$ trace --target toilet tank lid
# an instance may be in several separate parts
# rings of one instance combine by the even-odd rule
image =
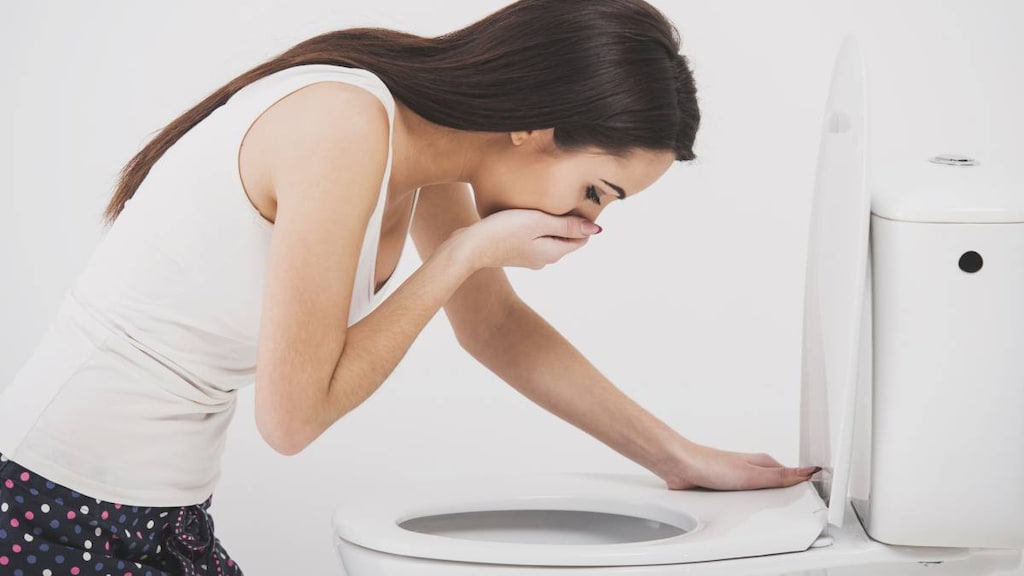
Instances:
[[[893,220],[912,222],[958,223],[1024,223],[1024,170],[1006,163],[997,158],[972,158],[977,164],[942,163],[921,152],[918,158],[892,162],[872,161],[870,170],[871,210],[875,215]],[[948,158],[954,155],[940,155]]]

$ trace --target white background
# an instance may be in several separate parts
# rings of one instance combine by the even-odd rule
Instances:
[[[713,2],[653,1],[678,26],[697,80],[702,117],[694,163],[679,163],[639,197],[602,213],[603,232],[582,249],[543,271],[507,270],[519,295],[557,328],[622,390],[687,438],[729,450],[770,453],[786,465],[796,466],[803,282],[810,204],[819,133],[833,60],[844,31],[876,21],[905,26],[911,43],[915,27],[929,27],[929,12],[972,9],[953,2],[843,3],[833,1]],[[370,3],[335,0],[142,3],[127,0],[84,2],[37,1],[6,5],[0,23],[0,189],[2,288],[0,303],[0,389],[13,379],[103,232],[99,217],[122,165],[165,124],[237,74],[317,33],[354,26],[383,26],[433,36],[464,26],[508,3],[492,0],[431,2],[380,0]],[[437,314],[381,389],[297,456],[283,457],[264,444],[253,421],[253,388],[241,390],[212,509],[218,537],[248,575],[342,572],[331,543],[330,520],[338,495],[377,478],[416,480],[446,475],[564,471],[649,472],[584,433],[536,406],[461,351],[443,314]],[[1020,2],[973,2],[997,27],[1024,20]],[[405,277],[420,263],[409,240],[397,277]]]

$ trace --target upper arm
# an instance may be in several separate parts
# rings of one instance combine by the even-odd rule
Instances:
[[[322,82],[297,90],[276,103],[259,118],[265,169],[278,204],[268,257],[259,334],[255,399],[257,428],[268,443],[282,453],[291,453],[293,444],[320,424],[328,387],[344,346],[355,273],[368,220],[377,203],[388,154],[388,116],[379,99],[359,87],[333,82]]]
[[[519,301],[503,269],[497,267],[479,269],[465,281],[444,306],[445,312],[462,347],[473,353],[472,346],[485,340],[484,336],[504,318],[510,304]],[[472,196],[472,190],[469,184],[459,182],[434,185],[421,190],[411,228],[411,235],[421,259],[425,261],[442,242],[456,229],[469,226],[480,220]]]

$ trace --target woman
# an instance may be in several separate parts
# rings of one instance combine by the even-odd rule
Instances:
[[[683,438],[626,397],[514,293],[501,269],[507,265],[540,269],[585,245],[603,208],[648,189],[675,161],[690,160],[699,118],[694,82],[672,23],[642,0],[520,0],[463,29],[432,39],[384,29],[343,29],[311,38],[236,78],[169,124],[127,164],[105,214],[112,227],[73,286],[43,340],[0,400],[0,567],[8,574],[40,573],[241,574],[213,534],[209,507],[237,388],[255,383],[257,429],[270,446],[284,455],[297,454],[380,386],[430,318],[443,307],[463,348],[533,400],[659,475],[669,488],[749,489],[787,486],[806,480],[814,470],[785,468],[768,455],[721,451]],[[391,277],[410,233],[424,264],[396,289]],[[558,388],[544,385],[553,365],[561,376]]]

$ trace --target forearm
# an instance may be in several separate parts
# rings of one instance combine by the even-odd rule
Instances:
[[[555,329],[525,303],[517,300],[511,307],[505,319],[486,340],[471,352],[480,362],[529,399],[666,480],[678,474],[682,449],[690,442],[640,406],[612,384],[573,346]]]
[[[429,258],[371,313],[348,328],[344,347],[327,388],[326,398],[320,411],[312,411],[320,415],[306,439],[307,444],[347,413],[359,405],[375,391],[392,372],[426,324],[451,297],[474,270],[461,243],[451,241],[440,245]]]

